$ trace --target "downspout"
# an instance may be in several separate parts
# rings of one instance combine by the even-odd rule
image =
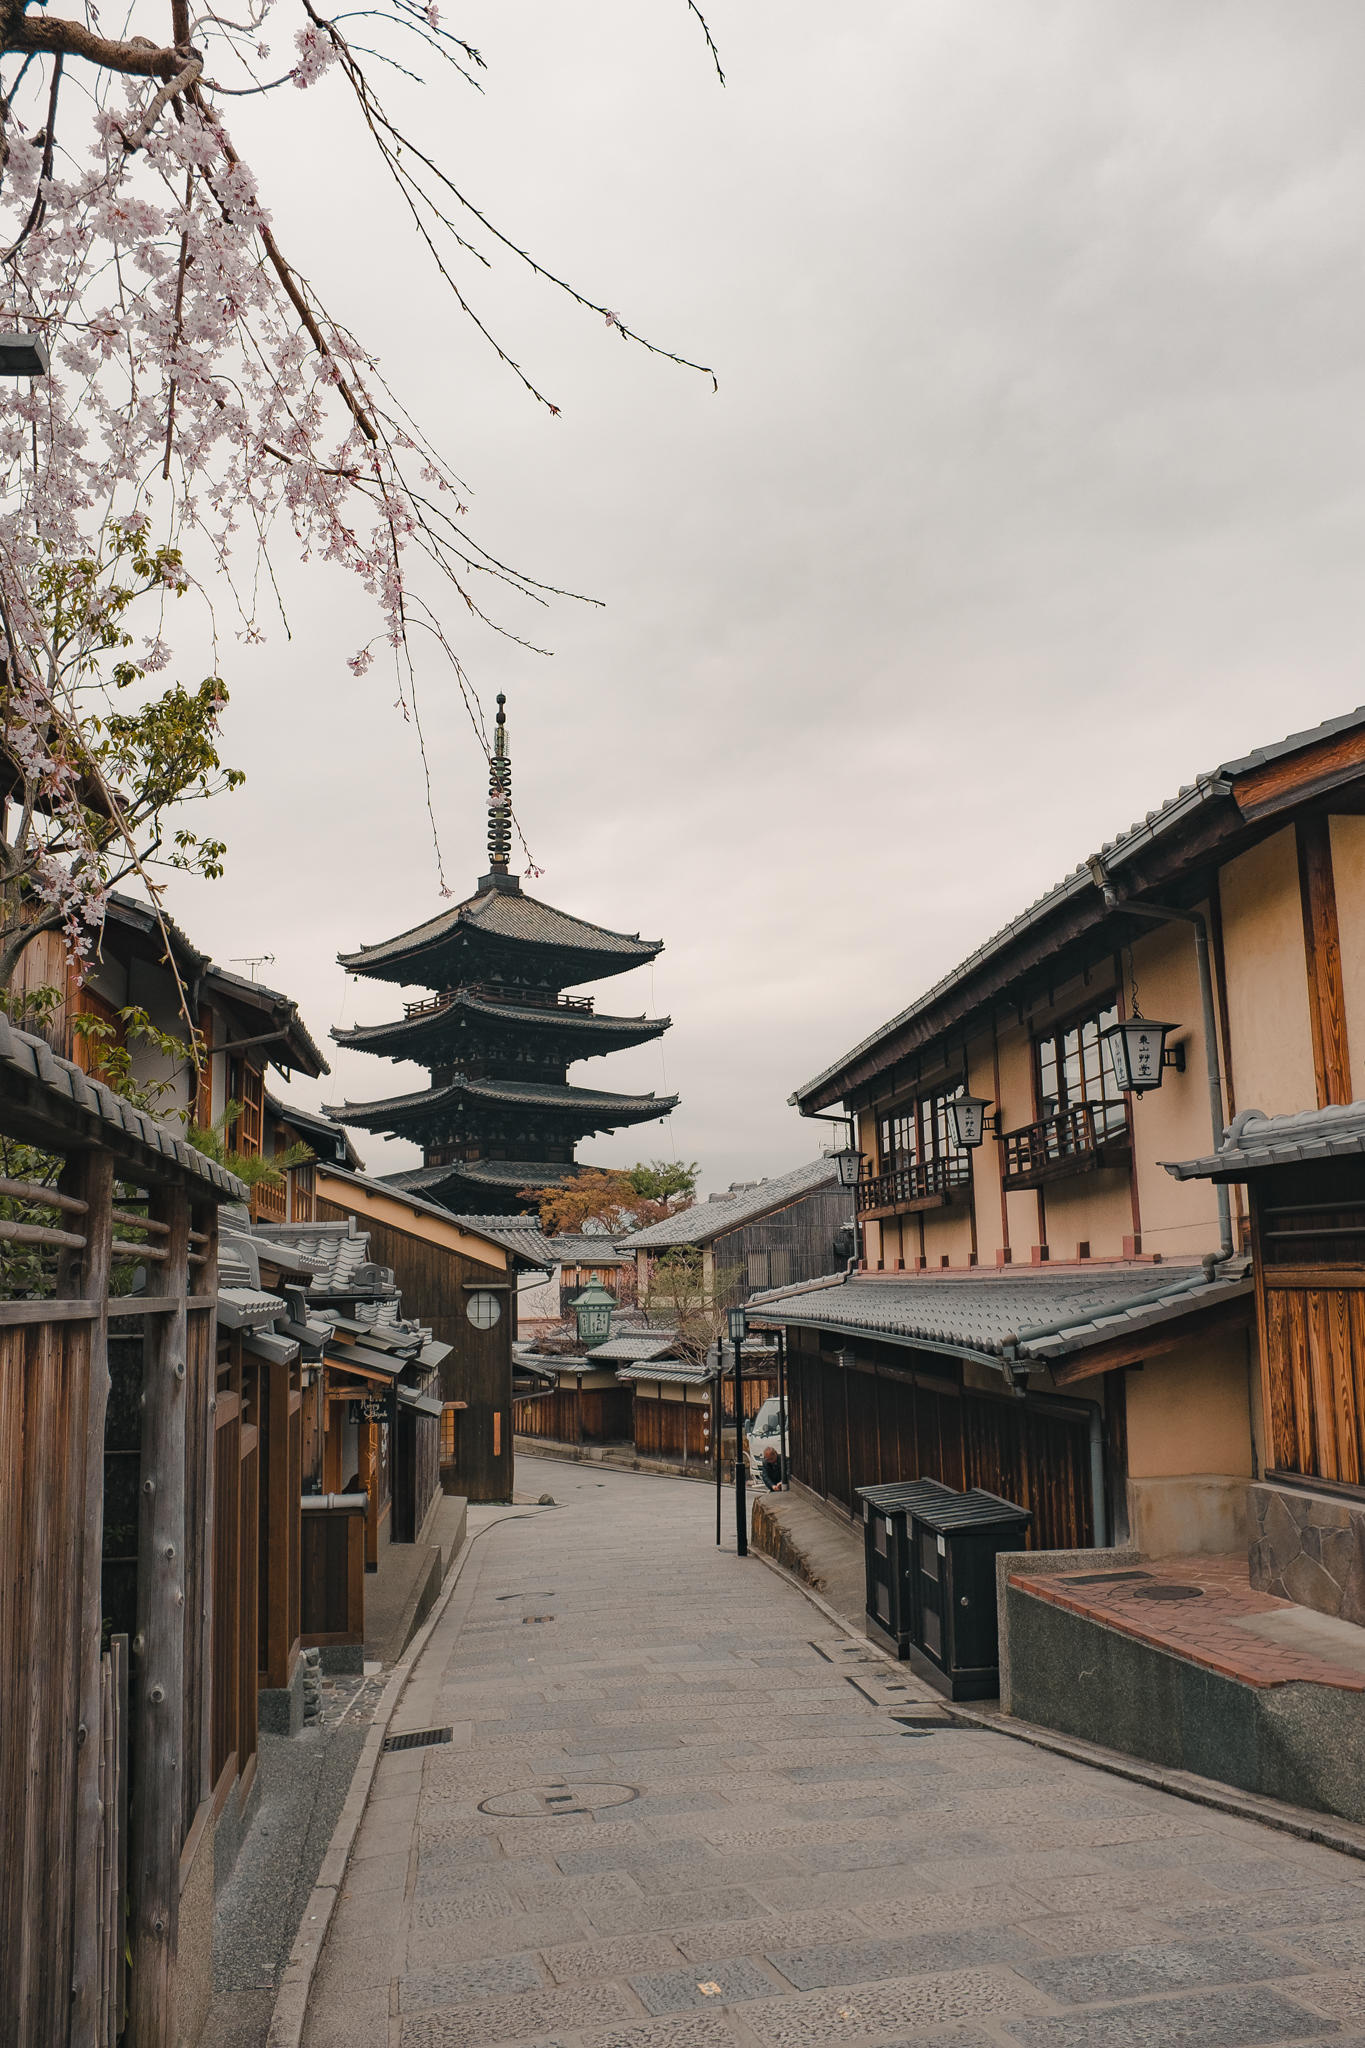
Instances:
[[[1140,903],[1118,896],[1100,856],[1092,856],[1088,864],[1107,908],[1158,924],[1176,920],[1192,926],[1200,987],[1213,1150],[1220,1151],[1225,1139],[1221,1069],[1218,1051],[1217,1023],[1206,918],[1201,912],[1163,905]],[[1220,1257],[1227,1260],[1234,1255],[1230,1199],[1226,1183],[1216,1183],[1220,1236]]]

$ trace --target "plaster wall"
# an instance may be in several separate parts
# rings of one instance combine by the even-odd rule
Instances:
[[[1143,1555],[1150,1558],[1245,1554],[1248,1540],[1247,1480],[1214,1473],[1168,1478],[1129,1479],[1127,1490],[1130,1536]]]
[[[1052,1260],[1074,1260],[1079,1242],[1089,1242],[1091,1258],[1117,1258],[1123,1255],[1123,1241],[1133,1230],[1130,1184],[1127,1170],[1108,1168],[1050,1182],[1043,1189],[1046,1238]]]
[[[1143,1251],[1167,1256],[1197,1254],[1218,1248],[1217,1196],[1211,1184],[1199,1181],[1178,1182],[1160,1164],[1209,1152],[1213,1145],[1201,996],[1193,930],[1182,923],[1155,928],[1133,946],[1133,962],[1142,1013],[1177,1024],[1167,1044],[1184,1046],[1185,1073],[1166,1069],[1160,1089],[1131,1099]]]
[[[1221,868],[1219,879],[1232,1058],[1233,1091],[1238,1109],[1257,1108],[1272,1116],[1317,1106],[1295,834],[1289,827]]]
[[[1339,932],[1348,1044],[1351,1052],[1353,1095],[1358,1099],[1365,1087],[1365,816],[1332,816],[1330,832]]]
[[[1247,1333],[1235,1330],[1188,1341],[1126,1375],[1128,1474],[1139,1479],[1218,1473],[1249,1481],[1253,1473]]]

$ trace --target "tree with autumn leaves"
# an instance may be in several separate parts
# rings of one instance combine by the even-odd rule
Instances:
[[[581,1232],[593,1226],[611,1235],[644,1228],[693,1204],[699,1167],[697,1161],[687,1164],[657,1160],[618,1170],[584,1168],[553,1187],[521,1189],[518,1198],[536,1208],[546,1235]]]

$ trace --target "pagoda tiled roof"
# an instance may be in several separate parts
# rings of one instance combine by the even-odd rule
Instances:
[[[434,1028],[457,1011],[482,1019],[566,1034],[577,1040],[609,1039],[627,1045],[660,1035],[671,1026],[671,1017],[619,1016],[543,1004],[493,1001],[463,990],[456,990],[450,1002],[413,1016],[379,1023],[332,1029],[331,1038],[340,1045],[384,1054],[392,1044],[395,1056],[418,1057],[414,1042],[436,1034]]]
[[[619,972],[655,957],[662,949],[662,941],[643,940],[638,934],[623,934],[572,916],[523,894],[520,889],[489,888],[397,936],[337,958],[346,971],[421,984],[421,958],[466,930],[470,935],[592,959],[594,975]]]
[[[515,1201],[522,1187],[541,1188],[554,1186],[586,1168],[582,1162],[569,1161],[549,1162],[482,1159],[405,1169],[380,1177],[393,1189],[406,1193],[417,1193],[457,1214],[455,1195],[466,1207],[470,1201]]]
[[[566,1084],[478,1079],[457,1079],[443,1085],[371,1102],[323,1106],[327,1115],[340,1123],[375,1129],[384,1124],[408,1122],[457,1103],[559,1111],[585,1122],[585,1128],[591,1128],[594,1117],[601,1120],[596,1127],[608,1130],[618,1123],[649,1121],[667,1115],[679,1100],[676,1096],[628,1095],[585,1089]]]

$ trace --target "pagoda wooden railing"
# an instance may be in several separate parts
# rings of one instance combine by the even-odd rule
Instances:
[[[970,1185],[970,1163],[966,1155],[957,1154],[906,1164],[860,1179],[856,1193],[857,1211],[860,1216],[888,1213],[922,1207],[938,1206],[947,1201],[955,1190],[964,1189]]]
[[[595,1001],[592,997],[561,996],[551,991],[531,989],[510,989],[502,985],[472,984],[455,990],[448,990],[420,1001],[404,1004],[404,1020],[409,1021],[443,1012],[462,995],[500,1006],[541,1008],[576,1014],[592,1015]]]
[[[1107,1166],[1124,1166],[1130,1157],[1130,1143],[1120,1104],[1085,1102],[1068,1107],[1038,1121],[1002,1135],[1005,1154],[1003,1184],[1005,1190],[1033,1189],[1044,1182]]]

